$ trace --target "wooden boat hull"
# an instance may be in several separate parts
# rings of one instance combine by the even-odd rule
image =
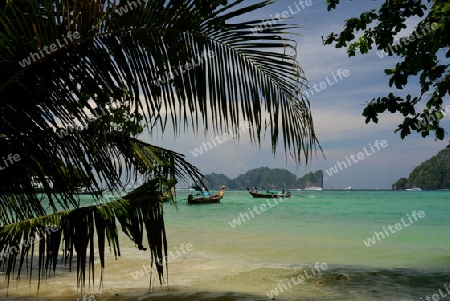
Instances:
[[[196,197],[192,195],[192,194],[188,196],[187,203],[190,204],[203,204],[216,203],[220,203],[220,200],[223,198],[226,186],[222,186],[222,189],[219,194],[207,196],[202,196]]]
[[[188,198],[187,203],[190,204],[204,204],[215,203],[219,203],[223,196],[218,194],[219,195],[213,195],[208,197],[204,197],[194,198],[194,196],[190,195]]]
[[[248,190],[249,192],[253,197],[254,198],[289,198],[290,196],[290,192],[282,193],[284,194],[266,193],[265,194],[254,192],[256,191]]]

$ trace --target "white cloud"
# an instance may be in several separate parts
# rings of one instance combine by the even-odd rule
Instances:
[[[268,134],[259,147],[251,144],[248,135],[242,135],[240,141],[227,141],[197,157],[192,156],[191,151],[210,140],[212,133],[205,137],[201,129],[199,137],[194,137],[190,132],[174,139],[169,126],[163,139],[158,132],[150,141],[186,155],[187,160],[198,166],[205,173],[222,173],[232,178],[250,169],[265,166],[272,168],[285,168],[300,176],[310,171],[328,168],[351,154],[355,154],[376,140],[387,140],[388,147],[339,173],[326,179],[325,188],[343,188],[350,186],[357,188],[388,188],[401,177],[407,176],[416,165],[434,155],[445,146],[445,142],[436,142],[432,139],[423,139],[416,133],[403,140],[394,131],[403,119],[401,114],[384,113],[380,115],[378,124],[370,123],[366,125],[362,112],[368,101],[379,96],[384,96],[393,90],[397,96],[409,93],[417,93],[418,86],[413,84],[403,91],[397,91],[388,87],[388,78],[384,73],[384,69],[393,67],[399,59],[394,57],[379,58],[374,50],[367,54],[349,58],[345,49],[337,49],[332,45],[323,46],[321,36],[326,36],[331,32],[341,32],[346,18],[353,16],[358,16],[361,12],[378,6],[381,2],[373,1],[358,2],[354,1],[346,1],[340,4],[337,10],[328,12],[324,1],[312,0],[314,5],[295,15],[295,19],[285,21],[304,26],[296,31],[301,36],[290,36],[298,41],[298,59],[306,74],[310,85],[319,84],[339,69],[348,69],[351,75],[309,97],[317,135],[328,159],[323,159],[320,153],[311,160],[308,166],[296,166],[288,156],[287,163],[283,146],[279,145],[275,157],[272,153]],[[250,19],[269,19],[271,14],[281,12],[294,3],[294,0],[282,0],[243,18],[239,17],[236,21],[246,21]],[[408,32],[413,31],[417,20],[408,20]]]

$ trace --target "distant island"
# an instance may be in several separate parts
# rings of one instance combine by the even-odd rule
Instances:
[[[450,147],[442,150],[435,156],[423,162],[410,173],[408,178],[401,178],[391,186],[393,190],[400,190],[417,187],[424,189],[450,189]]]
[[[230,189],[243,190],[249,187],[257,187],[262,190],[269,189],[302,189],[313,186],[323,187],[323,171],[319,170],[315,172],[310,172],[298,180],[296,175],[285,169],[271,169],[267,167],[262,167],[247,171],[245,174],[242,174],[232,180],[223,174],[218,174],[214,173],[205,175],[205,183],[209,189],[214,189],[223,185]]]

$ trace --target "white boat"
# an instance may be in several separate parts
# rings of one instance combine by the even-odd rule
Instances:
[[[44,191],[44,186],[43,182],[39,180],[39,177],[35,176],[33,176],[31,182],[33,188],[39,191]],[[49,176],[44,176],[44,178],[50,188],[53,189],[54,185],[52,178],[48,177]]]
[[[414,187],[414,188],[405,189],[405,191],[422,191],[422,189],[418,187]]]
[[[352,187],[350,187],[350,186],[345,189],[351,191],[353,190]]]
[[[322,191],[323,189],[322,187],[312,186],[310,187],[305,187],[304,191],[305,190],[306,191]]]

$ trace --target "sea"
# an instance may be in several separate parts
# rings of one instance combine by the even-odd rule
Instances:
[[[13,280],[7,290],[3,283],[0,299],[5,300],[183,300],[214,300],[218,301],[239,300],[358,300],[362,301],[383,300],[412,300],[425,301],[450,300],[450,191],[291,191],[292,198],[276,199],[255,199],[246,191],[226,191],[224,198],[218,204],[186,205],[189,190],[177,190],[176,204],[164,203],[165,219],[169,253],[163,283],[159,282],[155,269],[151,269],[149,252],[139,250],[124,234],[120,234],[121,256],[116,259],[112,253],[108,253],[104,271],[98,265],[97,252],[95,282],[82,290],[76,287],[76,269],[71,272],[61,264],[56,271],[43,280],[38,291],[35,277],[30,284],[23,275],[21,281]],[[80,196],[82,204],[91,205],[93,200],[88,196]],[[101,276],[104,286],[99,286]]]

